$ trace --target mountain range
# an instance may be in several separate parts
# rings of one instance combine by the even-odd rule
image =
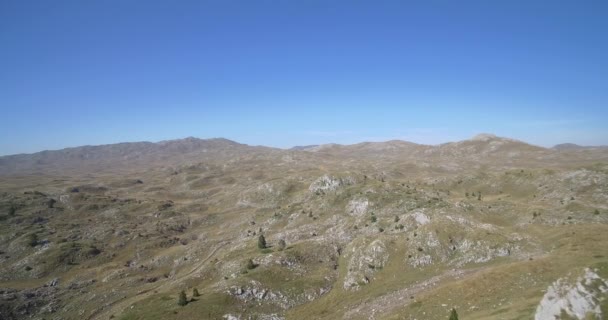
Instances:
[[[132,167],[143,168],[200,161],[211,158],[232,157],[244,154],[283,153],[287,154],[291,151],[305,151],[326,155],[380,158],[394,156],[413,158],[423,158],[427,161],[453,157],[453,160],[466,159],[470,156],[493,159],[517,158],[524,150],[527,156],[534,152],[536,160],[542,161],[554,159],[557,155],[554,151],[567,151],[577,158],[573,151],[584,151],[588,154],[601,152],[607,148],[603,146],[593,147],[580,146],[573,144],[560,144],[549,149],[531,145],[524,142],[488,134],[479,134],[471,139],[458,142],[446,143],[434,146],[396,140],[384,142],[366,142],[350,145],[329,144],[321,145],[297,146],[287,150],[260,146],[250,146],[223,138],[201,139],[191,137],[154,143],[150,142],[134,142],[92,146],[85,146],[33,153],[4,156],[0,157],[0,175],[19,174],[73,172],[128,170]],[[565,157],[561,153],[558,157]],[[482,161],[481,158],[474,161]]]
[[[366,142],[350,145],[328,144],[283,149],[247,145],[224,139],[187,139],[91,146],[0,157],[0,320],[32,319],[275,319],[447,319],[456,313],[461,319],[604,319],[608,311],[608,148],[567,147],[543,148],[512,139],[483,134],[467,140],[436,145],[422,145],[404,141]]]

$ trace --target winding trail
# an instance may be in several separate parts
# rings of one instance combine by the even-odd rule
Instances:
[[[231,243],[232,239],[228,240],[220,241],[216,247],[210,252],[208,256],[204,259],[196,266],[188,272],[179,276],[174,279],[170,279],[155,287],[146,289],[138,292],[136,295],[114,301],[107,305],[103,306],[95,311],[87,317],[88,320],[99,319],[110,319],[110,316],[122,314],[125,309],[137,302],[147,298],[162,291],[166,291],[182,281],[188,278],[194,274],[201,271],[205,265],[215,254],[218,250]]]
[[[415,284],[409,287],[394,291],[361,303],[358,307],[350,310],[344,314],[343,319],[365,318],[370,319],[375,319],[380,316],[385,315],[396,308],[408,305],[414,301],[409,297],[434,288],[441,282],[445,280],[460,280],[467,276],[477,273],[488,268],[482,267],[473,269],[461,270],[454,269]]]

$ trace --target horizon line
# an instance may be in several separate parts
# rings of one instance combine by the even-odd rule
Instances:
[[[98,147],[122,144],[148,143],[157,144],[191,139],[202,140],[225,140],[244,145],[255,147],[263,147],[284,150],[289,150],[300,147],[314,147],[327,145],[350,146],[366,143],[385,143],[394,141],[410,143],[423,146],[440,146],[446,144],[467,141],[480,140],[484,138],[492,138],[515,141],[545,149],[551,149],[561,145],[571,145],[576,147],[589,148],[599,148],[606,147],[606,145],[580,145],[575,143],[567,142],[560,143],[550,146],[544,146],[531,143],[526,141],[488,133],[479,133],[467,139],[459,140],[454,140],[433,144],[422,143],[396,138],[377,141],[369,140],[364,140],[359,142],[349,143],[336,143],[332,142],[324,143],[318,143],[293,145],[289,147],[279,147],[260,144],[249,144],[240,142],[229,138],[221,137],[216,137],[202,138],[194,136],[188,136],[181,138],[157,140],[157,141],[144,140],[136,141],[124,141],[111,143],[89,144],[74,146],[68,146],[63,148],[53,149],[46,149],[38,151],[9,154],[0,154],[0,157],[5,157],[27,155],[31,155],[46,152],[54,152],[87,147]]]

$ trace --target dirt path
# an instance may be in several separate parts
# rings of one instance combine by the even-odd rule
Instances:
[[[357,318],[366,319],[376,319],[376,317],[384,315],[397,308],[406,306],[415,301],[409,297],[418,295],[419,293],[436,287],[439,282],[448,279],[456,280],[468,275],[473,274],[485,269],[486,268],[476,268],[478,269],[458,270],[450,270],[444,273],[418,283],[406,288],[398,290],[364,302],[356,308],[350,310],[344,314],[343,319],[353,319]]]
[[[155,287],[138,292],[136,295],[122,299],[117,300],[93,312],[87,319],[91,320],[94,319],[110,319],[111,315],[121,315],[125,309],[137,302],[147,298],[156,293],[169,290],[178,283],[188,278],[194,274],[201,271],[205,265],[214,255],[218,250],[231,243],[231,240],[226,240],[220,242],[211,252],[209,255],[190,271],[175,278],[176,279],[171,279]]]

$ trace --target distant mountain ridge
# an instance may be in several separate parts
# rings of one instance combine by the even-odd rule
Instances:
[[[156,143],[150,142],[130,142],[93,146],[86,146],[67,148],[59,150],[48,150],[30,154],[19,154],[0,157],[0,174],[23,173],[44,173],[68,170],[102,170],[116,168],[120,170],[120,166],[140,166],[144,168],[150,165],[162,165],[194,159],[210,151],[216,156],[222,156],[237,150],[244,151],[263,149],[271,149],[264,147],[253,147],[222,138],[202,139],[189,137],[182,139],[161,141]]]
[[[295,146],[289,149],[290,150],[305,150],[309,149],[320,146],[318,145],[306,145],[304,146]]]
[[[481,162],[511,165],[532,161],[540,164],[544,161],[552,161],[564,156],[564,152],[573,158],[572,152],[600,152],[602,157],[606,147],[583,147],[571,144],[559,145],[550,149],[532,145],[518,140],[500,137],[490,134],[480,134],[471,139],[432,146],[397,140],[381,142],[365,142],[349,145],[332,144],[297,146],[287,150],[260,146],[251,146],[222,138],[202,139],[191,137],[181,139],[156,142],[130,142],[93,146],[85,146],[33,153],[4,156],[0,157],[0,175],[29,174],[61,174],[67,172],[77,172],[84,173],[110,171],[144,170],[152,167],[173,166],[206,162],[223,163],[244,157],[253,159],[273,157],[277,155],[291,157],[290,153],[296,153],[314,162],[321,161],[326,158],[355,160],[360,159],[376,160],[384,163],[405,160],[415,163],[425,163],[454,168],[455,163],[472,165]]]
[[[602,146],[604,145],[598,146],[583,146],[572,143],[565,143],[561,144],[558,144],[552,147],[552,149],[557,150],[573,150],[592,149],[608,149],[608,146]]]

